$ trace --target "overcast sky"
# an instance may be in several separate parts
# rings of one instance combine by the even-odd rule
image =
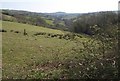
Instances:
[[[0,1],[1,7],[1,9],[10,9],[21,10],[25,10],[35,12],[58,12],[60,11],[70,13],[85,13],[90,12],[105,11],[118,10],[118,1],[120,0],[18,0],[20,1],[14,0],[2,0]]]

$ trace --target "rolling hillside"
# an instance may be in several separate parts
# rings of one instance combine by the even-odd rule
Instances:
[[[31,35],[32,32],[40,32],[38,31],[42,32],[53,33],[58,34],[62,34],[63,32],[63,31],[51,29],[43,27],[36,26],[27,24],[23,24],[15,22],[3,21],[2,24],[3,24],[3,28],[9,30],[17,30],[21,32],[25,29],[26,29],[28,33],[29,31]]]
[[[59,12],[53,13],[38,13],[25,11],[15,10],[11,10],[3,9],[2,12],[2,17],[3,17],[2,19],[6,21],[13,21],[23,23],[27,23],[33,25],[42,26],[46,27],[51,28],[62,30],[66,30],[66,28],[70,25],[66,24],[68,22],[68,20],[76,18],[79,14],[72,14],[71,12],[71,14]]]
[[[49,15],[45,13],[35,13],[23,11],[8,10],[4,10],[2,14],[3,18],[3,21],[1,18],[2,25],[2,29],[1,27],[0,32],[2,35],[2,62],[3,60],[2,67],[2,73],[3,79],[86,79],[90,78],[93,79],[104,78],[102,79],[111,78],[118,78],[117,74],[118,74],[117,63],[118,55],[117,57],[118,47],[118,37],[117,35],[119,31],[118,30],[117,13],[111,12],[106,12],[90,13],[81,15],[77,17],[73,14],[74,18],[70,18],[70,14],[68,15],[65,13],[61,12],[52,14],[52,13]],[[71,30],[71,32],[67,31],[62,31],[65,29]],[[63,28],[59,30],[57,30],[59,28]]]
[[[84,46],[85,45],[81,44],[89,40],[90,38],[86,36],[82,35],[81,34],[81,38],[77,37],[75,38],[80,41],[79,46],[75,40],[70,40],[48,37],[45,36],[47,35],[41,35],[35,36],[33,35],[37,32],[45,32],[55,34],[64,34],[69,32],[64,32],[59,30],[55,30],[41,27],[34,26],[26,24],[22,24],[14,22],[2,21],[2,22],[3,27],[1,28],[7,31],[2,33],[3,37],[2,42],[3,40],[3,47],[2,45],[3,51],[3,78],[18,78],[16,79],[25,78],[59,78],[65,76],[66,78],[70,76],[69,75],[68,76],[66,71],[63,75],[64,71],[70,70],[65,67],[67,67],[66,64],[67,61],[71,61],[75,62],[79,61],[85,51],[83,51],[82,50],[84,50]],[[23,35],[23,30],[26,29],[26,32],[29,34],[26,36]],[[81,48],[81,52],[79,55],[76,50],[79,48],[80,50]],[[75,77],[74,75],[73,78]],[[16,32],[17,31],[19,32]]]

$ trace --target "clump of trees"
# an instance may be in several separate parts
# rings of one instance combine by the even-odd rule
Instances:
[[[83,69],[84,73],[79,72],[78,75],[81,75],[84,79],[85,77],[90,78],[112,78],[110,79],[120,78],[118,77],[119,73],[118,71],[119,69],[119,62],[118,45],[118,31],[119,33],[118,26],[118,22],[119,24],[118,17],[118,13],[116,12],[101,12],[99,13],[86,14],[81,16],[80,17],[73,25],[74,27],[74,32],[79,33],[83,33],[89,35],[94,39],[98,41],[99,41],[99,46],[100,46],[98,50],[94,50],[96,47],[91,48],[91,47],[95,42],[96,41],[92,41],[91,45],[87,45],[87,42],[83,44],[85,48],[88,52],[84,54],[87,54],[82,58],[86,59],[84,61],[85,64],[82,69]],[[90,42],[89,40],[88,44]],[[78,52],[79,54],[79,51]],[[83,75],[84,74],[84,77]]]
[[[116,12],[111,12],[113,11],[109,12],[102,12],[90,13],[81,15],[73,24],[73,25],[74,30],[73,31],[77,33],[84,33],[89,35],[93,35],[94,34],[94,30],[93,32],[92,29],[94,26],[96,29],[95,25],[96,26],[102,29],[106,30],[106,31],[114,25],[117,25],[118,21],[118,15],[117,17],[118,13]],[[111,32],[110,30],[109,32]]]
[[[10,21],[13,22],[13,21],[16,22],[28,24],[36,25],[37,26],[41,26],[48,27],[49,26],[43,18],[41,18],[41,16],[39,14],[35,13],[28,12],[24,11],[20,11],[10,10],[3,10],[2,13],[2,20]],[[12,17],[10,19],[8,18],[7,17],[7,16]]]

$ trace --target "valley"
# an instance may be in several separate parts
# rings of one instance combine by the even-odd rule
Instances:
[[[61,12],[54,14],[37,13],[24,11],[17,11],[3,10],[2,15],[2,29],[1,27],[0,32],[2,35],[2,78],[5,79],[85,79],[89,78],[93,79],[100,78],[106,79],[107,78],[117,78],[118,71],[117,68],[117,50],[118,50],[117,46],[118,42],[117,38],[118,28],[117,16],[115,12],[104,12],[98,13],[100,12],[85,14],[69,14]],[[104,21],[102,21],[105,16],[106,18]]]

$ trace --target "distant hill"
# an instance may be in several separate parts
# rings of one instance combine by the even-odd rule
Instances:
[[[34,25],[38,26],[42,26],[50,28],[64,30],[68,30],[68,26],[69,26],[67,22],[71,19],[75,18],[80,14],[71,14],[63,12],[48,13],[40,13],[32,12],[17,10],[11,10],[3,9],[2,12],[3,20],[8,21],[13,21],[11,22],[15,21],[13,22],[25,23]],[[9,18],[11,17],[12,19]]]
[[[85,23],[83,24],[88,24],[88,26],[94,26],[92,25],[97,24],[102,25],[103,23],[102,24],[103,19],[104,21],[108,21],[109,22],[109,21],[114,23],[114,21],[116,22],[116,18],[118,13],[116,12],[118,11],[106,11],[102,12],[86,13],[69,13],[63,12],[47,13],[40,13],[32,12],[17,10],[10,10],[4,9],[3,8],[2,13],[3,20],[7,21],[16,22],[28,24],[39,26],[48,27],[48,28],[57,29],[61,30],[74,31],[74,25],[75,21],[80,21],[79,24],[81,23],[82,24]],[[113,19],[115,16],[115,20],[112,21],[113,20],[108,20],[114,15]],[[105,16],[106,13],[106,19],[105,19],[104,15]],[[108,16],[109,18],[107,18]],[[101,22],[101,18],[102,20]],[[105,24],[106,24],[105,22],[104,25]],[[99,20],[100,19],[100,22]],[[82,23],[81,22],[82,20]],[[97,20],[97,23],[96,22]],[[111,23],[108,23],[109,24]]]
[[[43,14],[51,16],[55,18],[57,17],[63,19],[71,19],[75,18],[81,14],[79,13],[72,13],[60,12],[57,12],[53,13],[45,13]]]

